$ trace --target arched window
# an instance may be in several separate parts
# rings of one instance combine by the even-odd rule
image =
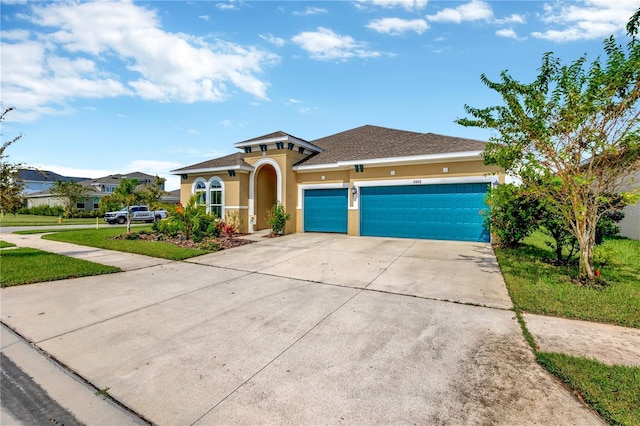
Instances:
[[[218,218],[222,218],[223,202],[223,188],[221,182],[217,180],[210,181],[209,213],[213,214]]]
[[[197,196],[196,203],[199,205],[206,205],[206,187],[205,182],[201,181],[200,181],[195,184],[194,190],[194,194],[198,195]]]

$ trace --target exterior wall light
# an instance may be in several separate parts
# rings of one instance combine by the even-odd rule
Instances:
[[[351,193],[354,195],[356,195],[358,191],[358,188],[354,185],[351,189]]]

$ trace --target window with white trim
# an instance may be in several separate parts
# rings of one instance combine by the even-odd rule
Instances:
[[[206,187],[205,182],[201,181],[196,183],[194,190],[194,194],[197,195],[196,200],[196,204],[201,205],[206,205]]]
[[[223,190],[221,182],[217,180],[213,180],[210,184],[209,211],[210,213],[215,215],[218,218],[222,218],[223,196]]]

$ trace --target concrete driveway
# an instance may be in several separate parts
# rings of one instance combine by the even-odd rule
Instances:
[[[2,321],[92,383],[149,420],[159,424],[371,424],[392,423],[425,424],[603,424],[535,362],[516,321],[508,295],[491,248],[483,244],[338,236],[323,234],[295,234],[180,262],[157,265],[117,274],[2,289]]]

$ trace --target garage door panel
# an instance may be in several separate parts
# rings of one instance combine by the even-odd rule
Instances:
[[[472,241],[489,241],[489,233],[484,229],[483,216],[479,213],[486,208],[484,200],[488,184],[480,183],[478,184],[448,184],[374,187],[363,187],[361,193],[361,235],[372,236],[421,238]]]
[[[348,190],[345,188],[337,188],[335,189],[323,189],[305,190],[304,195],[304,232],[321,232],[346,233],[348,224]]]

